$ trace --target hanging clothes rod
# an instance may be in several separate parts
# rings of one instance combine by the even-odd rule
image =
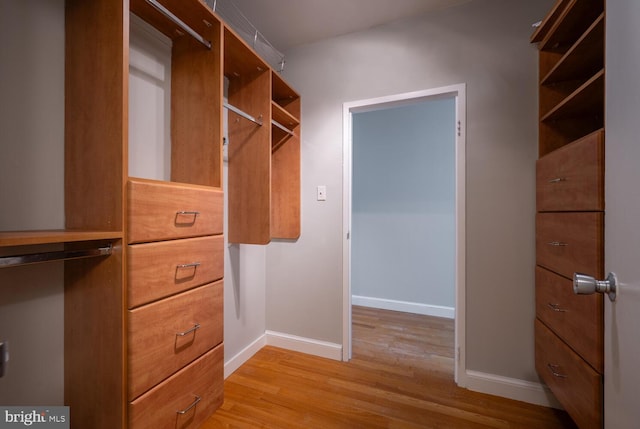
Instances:
[[[226,102],[222,104],[226,108],[243,117],[248,120],[253,122],[261,126],[263,125],[263,123],[261,119],[257,119],[251,115],[234,106]]]
[[[146,2],[153,6],[157,10],[163,14],[172,21],[179,26],[186,32],[199,42],[209,49],[211,49],[212,45],[210,41],[207,40],[176,16],[156,0],[146,0]]]
[[[290,135],[293,136],[295,135],[293,131],[287,128],[278,122],[274,120],[272,120],[271,123],[278,128]]]
[[[52,261],[76,259],[111,255],[113,249],[111,245],[109,246],[91,249],[58,251],[46,252],[22,255],[4,257],[0,257],[0,268]]]

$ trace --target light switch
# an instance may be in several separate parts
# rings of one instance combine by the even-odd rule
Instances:
[[[326,201],[326,186],[324,185],[320,185],[318,186],[317,187],[317,200],[320,201]]]

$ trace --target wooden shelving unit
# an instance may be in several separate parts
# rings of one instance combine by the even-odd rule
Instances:
[[[580,428],[601,428],[603,424],[603,304],[601,295],[579,296],[573,293],[572,278],[575,271],[602,278],[604,265],[604,50],[604,0],[559,0],[531,39],[539,48],[539,158],[537,164],[536,271],[536,370]]]
[[[229,113],[229,241],[234,243],[267,244],[273,239],[297,239],[300,234],[300,97],[278,74],[265,64],[245,42],[230,29],[225,28],[225,58],[224,73],[229,81],[228,99],[230,104],[259,120],[259,125],[231,111]]]
[[[267,243],[273,238],[295,238],[299,235],[300,97],[201,0],[159,0],[155,1],[66,0],[65,9],[65,230],[0,231],[0,256],[26,254],[42,246],[69,250],[108,245],[110,254],[97,258],[65,260],[64,335],[65,405],[71,406],[71,428],[152,428],[168,425],[195,429],[223,402],[223,242],[222,145],[224,76],[229,79],[229,103],[256,118],[256,124],[235,113],[229,113],[229,240],[241,243]],[[131,12],[171,40],[171,180],[129,177],[129,28]],[[291,130],[282,136],[272,120]],[[177,348],[176,338],[186,340]],[[173,334],[167,336],[162,324]]]

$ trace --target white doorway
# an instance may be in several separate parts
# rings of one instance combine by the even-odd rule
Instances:
[[[453,98],[455,102],[455,211],[455,349],[456,359],[454,367],[456,382],[459,374],[464,374],[465,366],[464,342],[465,298],[465,119],[465,84],[450,86],[346,103],[343,107],[343,233],[343,360],[347,361],[351,358],[352,346],[351,308],[352,304],[352,245],[351,236],[353,217],[353,114],[355,114],[404,106],[444,98]]]

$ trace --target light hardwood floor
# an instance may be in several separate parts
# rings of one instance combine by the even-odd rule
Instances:
[[[223,406],[203,425],[202,429],[225,428],[479,428],[556,429],[575,427],[564,412],[473,392],[457,387],[453,381],[453,320],[359,307],[353,307],[353,359],[348,363],[330,360],[271,347],[263,348],[225,381],[225,400]]]

